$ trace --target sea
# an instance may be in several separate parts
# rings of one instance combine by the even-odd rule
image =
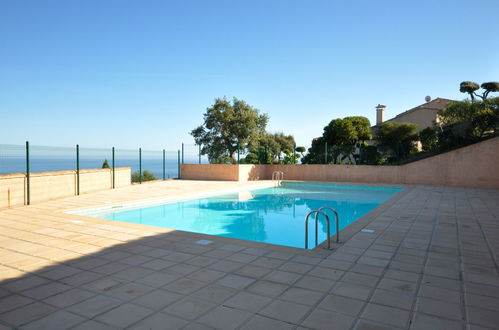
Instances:
[[[30,173],[53,171],[70,170],[76,170],[76,159],[73,157],[30,157]],[[26,162],[25,157],[0,157],[0,174],[26,173]],[[163,162],[162,158],[142,158],[142,171],[147,170],[155,174],[158,179],[163,179]],[[178,178],[178,157],[167,157],[165,163],[165,178]],[[98,169],[102,167],[105,158],[100,157],[80,158],[80,169]],[[138,158],[122,158],[115,160],[115,167],[131,167],[132,173],[139,170],[139,162]],[[184,158],[184,163],[189,164],[199,164],[199,158],[195,157]],[[201,163],[208,164],[208,159],[202,156]],[[110,166],[112,166],[111,159],[107,159]]]

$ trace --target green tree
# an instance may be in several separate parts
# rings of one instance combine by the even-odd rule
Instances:
[[[480,138],[486,135],[499,131],[499,97],[494,98],[487,98],[482,101],[471,101],[466,100],[457,102],[451,102],[443,109],[439,111],[438,116],[440,123],[443,127],[448,127],[449,133],[455,135],[456,138],[463,139],[463,144],[466,139]],[[451,137],[447,137],[447,141],[453,141]]]
[[[296,147],[295,151],[299,153],[300,153],[300,154],[303,158],[303,153],[306,152],[306,148],[303,146],[299,146],[297,147]]]
[[[483,100],[487,99],[489,93],[495,92],[499,92],[499,82],[485,82],[487,83],[482,83],[481,88],[485,90],[485,91],[483,94]]]
[[[473,101],[475,100],[476,93],[475,93],[480,87],[478,84],[470,81],[465,81],[460,83],[460,92],[464,93],[468,93]]]
[[[192,130],[190,134],[194,137],[196,144],[201,145],[201,153],[208,156],[211,163],[230,162],[236,162],[237,144],[246,145],[253,141],[260,139],[265,132],[265,128],[268,121],[268,114],[260,114],[259,110],[252,107],[242,100],[235,98],[231,102],[224,98],[217,98],[212,106],[207,109],[204,115],[204,124]]]
[[[271,164],[272,163],[281,163],[282,158],[286,155],[286,151],[288,151],[288,154],[292,152],[289,151],[294,149],[295,141],[293,135],[286,135],[281,132],[279,133],[267,133],[259,140],[259,144],[266,147],[269,154]]]
[[[429,151],[433,150],[437,147],[438,143],[438,139],[436,130],[432,127],[428,127],[419,132],[419,139],[422,145],[422,150],[426,152]]]
[[[499,92],[499,82],[486,82],[479,85],[477,83],[469,81],[465,81],[460,83],[460,92],[469,94],[473,103],[475,101],[475,97],[478,97],[482,99],[482,101],[486,100],[489,94],[493,92]],[[475,92],[481,88],[485,91],[480,95]]]
[[[314,139],[311,147],[306,155],[302,159],[302,163],[324,163],[325,159],[325,143],[327,143],[327,159],[335,163],[344,161],[348,158],[350,163],[352,160],[351,155],[358,159],[357,155],[353,155],[355,149],[364,144],[367,140],[371,139],[371,128],[369,120],[366,117],[355,116],[351,117],[346,117],[342,119],[333,119],[324,129],[322,137]],[[341,156],[341,159],[337,159]]]
[[[378,127],[376,139],[377,139],[382,147],[391,149],[396,159],[400,159],[415,151],[415,147],[414,142],[418,140],[418,127],[416,124],[405,122],[400,123],[388,121],[383,123]]]
[[[105,168],[110,168],[110,166],[107,159],[105,159],[102,165],[103,170]]]

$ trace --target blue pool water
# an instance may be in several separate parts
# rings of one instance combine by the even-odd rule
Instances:
[[[283,187],[238,192],[192,200],[123,211],[105,211],[91,216],[113,220],[136,223],[219,236],[304,248],[305,236],[304,218],[309,211],[324,206],[333,207],[339,213],[340,231],[364,215],[402,190],[397,188],[363,187],[284,183]],[[314,221],[309,221],[309,249],[315,246],[315,228]],[[326,240],[326,221],[321,218],[319,228],[319,242]],[[331,235],[335,234],[334,217],[331,213]]]

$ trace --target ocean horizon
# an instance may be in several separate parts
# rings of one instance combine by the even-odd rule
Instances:
[[[37,157],[30,158],[30,173],[70,170],[76,170],[76,160],[72,157],[56,157],[49,157],[45,158]],[[13,158],[0,157],[0,174],[26,173],[26,160],[22,157],[11,157]],[[142,161],[142,171],[147,170],[155,174],[158,179],[163,179],[163,163],[162,159],[143,158]],[[80,158],[80,169],[101,169],[104,161],[106,159],[111,167],[113,165],[110,158],[97,158]],[[167,157],[165,163],[165,178],[178,178],[178,157],[172,158]],[[115,167],[131,167],[132,173],[139,170],[139,160],[135,158],[127,158],[123,159],[115,159]],[[184,163],[189,164],[199,164],[199,158],[184,158]],[[202,163],[208,163],[207,157],[202,157]]]

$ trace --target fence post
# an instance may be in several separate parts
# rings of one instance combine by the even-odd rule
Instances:
[[[329,163],[328,162],[327,155],[328,157],[328,149],[327,142],[325,142],[325,164]]]
[[[165,165],[165,149],[163,149],[163,180],[167,179],[166,178]]]
[[[26,190],[27,188],[26,195],[27,199],[26,200],[27,205],[30,205],[30,167],[29,148],[29,143],[30,142],[26,141],[26,180],[27,178],[26,185]]]
[[[237,148],[237,163],[240,164],[240,144],[238,141]]]
[[[77,180],[76,185],[77,191],[76,192],[78,196],[80,193],[80,171],[79,154],[79,146],[77,143],[76,148],[76,172]]]
[[[296,143],[294,143],[293,150],[293,164],[296,164]]]
[[[182,178],[181,177],[181,166],[180,159],[181,155],[180,154],[180,150],[178,150],[178,179]]]
[[[184,143],[182,143],[182,151],[181,158],[182,162],[180,163],[184,164]]]
[[[139,148],[139,184],[143,183],[142,182],[142,161],[141,152],[141,148]]]
[[[114,190],[115,186],[115,149],[116,148],[112,147],[112,187]]]

